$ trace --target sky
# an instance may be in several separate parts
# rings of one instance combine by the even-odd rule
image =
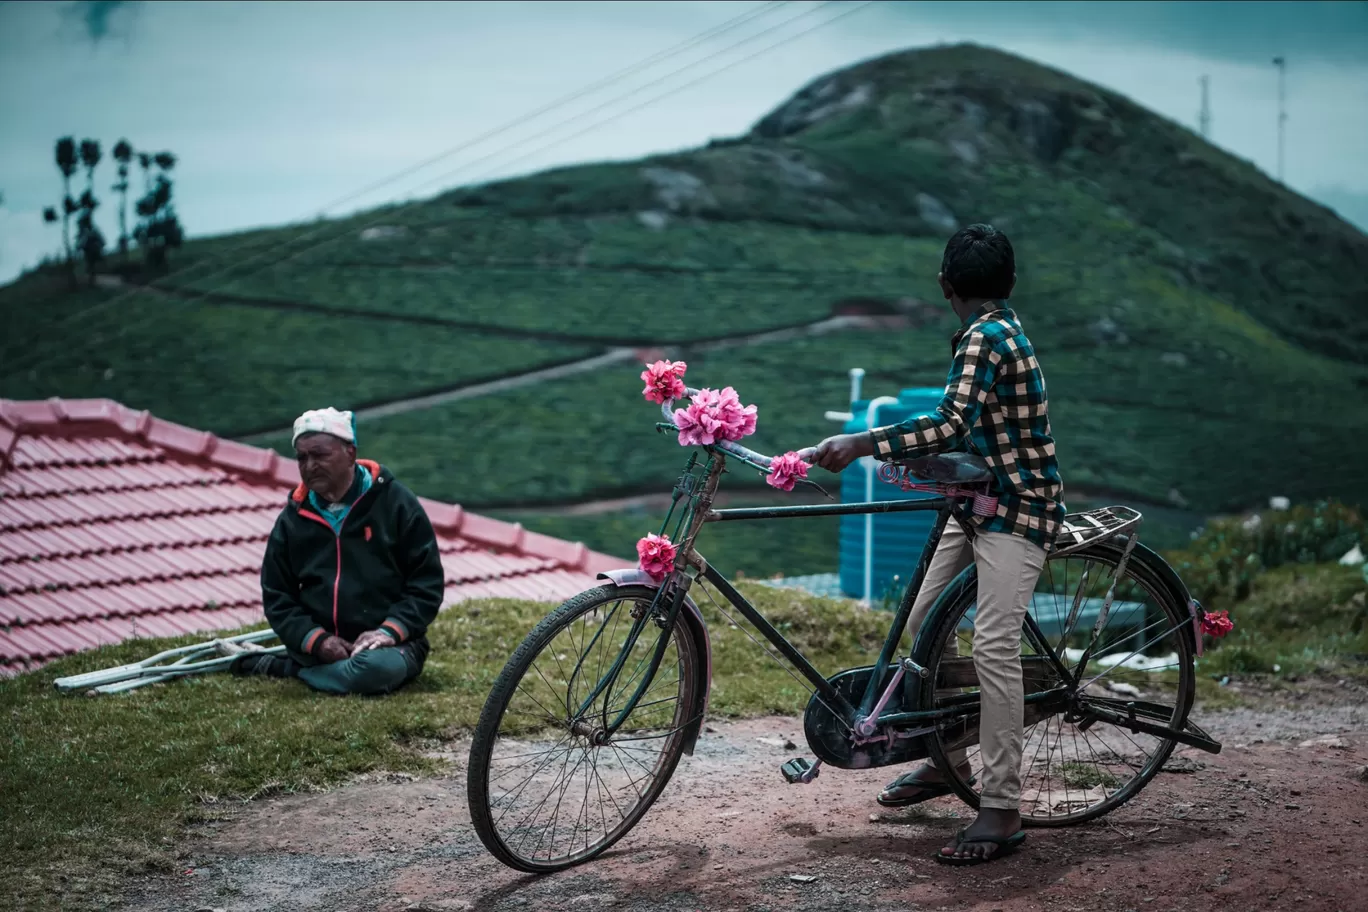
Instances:
[[[1209,77],[1213,143],[1273,174],[1277,164],[1277,55],[1286,58],[1286,183],[1368,229],[1368,2],[873,2],[565,2],[101,2],[0,2],[0,283],[60,246],[59,232],[41,222],[41,210],[61,199],[52,146],[59,136],[98,138],[107,153],[123,137],[139,149],[176,153],[176,208],[191,237],[340,214],[395,200],[427,197],[453,186],[584,161],[624,159],[700,145],[712,138],[737,135],[816,76],[892,50],[964,41],[1001,48],[1088,79],[1195,129],[1202,75]],[[109,239],[118,235],[109,159],[97,171],[98,220]],[[595,83],[597,90],[566,103],[551,105]]]

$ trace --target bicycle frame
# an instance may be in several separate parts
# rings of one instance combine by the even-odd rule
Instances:
[[[895,655],[933,557],[948,522],[954,519],[972,536],[972,528],[953,514],[958,499],[943,495],[917,500],[711,510],[711,500],[726,460],[721,452],[713,452],[703,491],[698,493],[707,509],[693,519],[677,564],[677,572],[661,584],[651,610],[635,623],[616,661],[582,702],[577,715],[582,716],[604,690],[612,686],[651,614],[661,618],[662,634],[647,670],[633,695],[612,721],[604,719],[598,737],[610,738],[632,712],[656,672],[692,580],[700,577],[726,599],[811,685],[830,710],[859,734],[868,737],[884,725],[916,725],[974,713],[978,698],[962,705],[881,715],[912,659],[899,662],[892,680],[880,688]],[[778,631],[727,579],[691,548],[705,523],[841,515],[887,514],[903,512],[937,512],[937,518],[888,632],[859,706],[852,705],[811,662]],[[1070,671],[1059,663],[1033,618],[1026,616],[1027,635],[1035,648],[1049,658],[1061,680],[1070,680]],[[1053,691],[1030,695],[1029,702],[1038,702],[1054,695]],[[733,454],[750,463],[748,451]],[[926,673],[913,665],[913,672]]]

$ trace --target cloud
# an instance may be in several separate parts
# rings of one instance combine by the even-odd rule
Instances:
[[[83,29],[92,44],[97,44],[112,34],[111,24],[119,13],[121,18],[134,15],[141,3],[136,0],[78,0],[65,9],[67,16],[75,20]]]

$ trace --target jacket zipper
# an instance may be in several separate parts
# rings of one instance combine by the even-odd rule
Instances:
[[[301,515],[314,520],[328,527],[330,531],[334,531],[336,548],[336,570],[333,595],[333,608],[334,636],[340,636],[338,617],[339,607],[339,594],[342,565],[341,534],[347,520],[365,495],[352,504],[353,505],[335,531],[330,524],[316,513],[305,511],[302,507],[299,511]],[[372,487],[380,480],[374,479]]]

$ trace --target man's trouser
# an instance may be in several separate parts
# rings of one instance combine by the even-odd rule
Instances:
[[[422,669],[427,652],[417,643],[407,642],[399,645],[366,650],[342,661],[324,664],[312,664],[299,669],[297,676],[313,689],[334,694],[381,695],[397,690],[418,676]]]
[[[1046,551],[1023,537],[1010,534],[976,531],[972,545],[958,522],[953,519],[947,524],[921,587],[909,621],[908,632],[913,637],[939,593],[971,563],[978,563],[977,606],[974,621],[973,660],[980,687],[981,807],[1014,810],[1019,808],[1024,701],[1020,656],[1021,632],[1024,617],[1046,558]],[[965,751],[957,751],[949,757],[957,766],[965,762]]]

